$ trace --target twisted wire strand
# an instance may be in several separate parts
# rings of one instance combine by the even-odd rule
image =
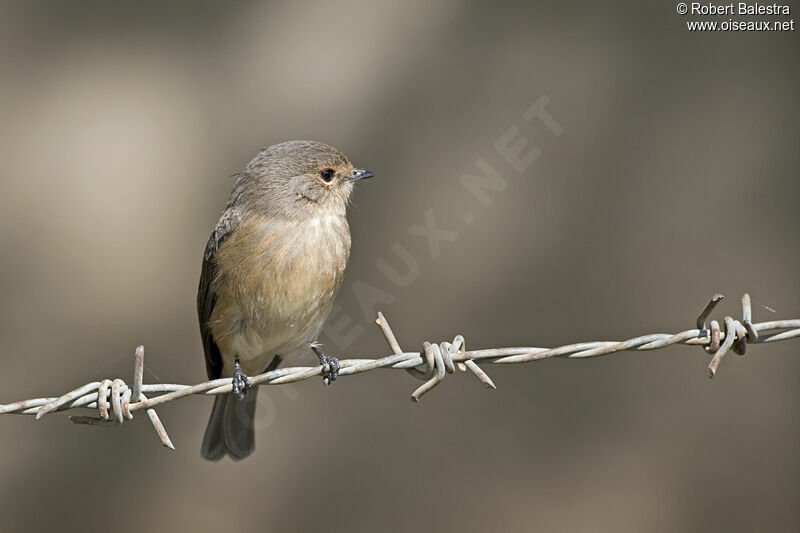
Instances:
[[[725,355],[731,350],[744,356],[748,344],[775,342],[800,337],[800,319],[782,320],[753,323],[750,295],[742,296],[742,321],[726,316],[723,320],[724,327],[716,320],[706,321],[723,296],[717,293],[699,314],[694,328],[674,334],[649,334],[622,341],[600,341],[577,343],[554,348],[518,347],[467,351],[463,335],[457,335],[452,342],[432,343],[425,341],[421,352],[403,352],[384,315],[380,312],[376,321],[394,354],[379,359],[352,359],[340,361],[340,376],[352,375],[380,368],[404,369],[415,378],[426,381],[412,393],[411,398],[415,402],[441,382],[448,373],[471,371],[487,388],[496,389],[494,383],[477,363],[510,364],[523,363],[555,357],[588,358],[626,351],[644,351],[658,349],[677,344],[701,346],[712,357],[708,367],[710,377],[714,377]],[[232,391],[231,378],[216,379],[190,386],[177,384],[143,384],[144,347],[140,346],[135,350],[133,383],[129,385],[120,379],[96,381],[77,388],[57,398],[36,398],[0,406],[0,414],[35,414],[38,420],[48,413],[77,408],[97,409],[98,416],[73,415],[69,417],[73,423],[115,427],[134,417],[134,412],[145,409],[163,446],[175,449],[154,407],[191,395],[209,395],[226,394]],[[275,385],[295,382],[322,375],[322,365],[313,367],[292,367],[278,369],[249,378],[251,385]]]

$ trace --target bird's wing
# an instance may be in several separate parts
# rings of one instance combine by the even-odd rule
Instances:
[[[215,256],[216,252],[222,244],[232,233],[240,222],[240,217],[234,209],[227,209],[220,218],[208,241],[204,254],[197,298],[197,306],[199,323],[204,349],[207,373],[209,379],[216,379],[220,377],[222,369],[222,363],[220,351],[214,340],[210,329],[209,322],[216,299],[216,295],[211,288],[217,270]]]

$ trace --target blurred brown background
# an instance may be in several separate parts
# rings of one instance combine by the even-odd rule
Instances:
[[[717,315],[736,313],[741,292],[752,292],[756,320],[800,317],[799,80],[798,33],[688,33],[672,2],[419,3],[101,2],[21,2],[0,3],[0,402],[57,394],[93,379],[130,375],[134,346],[146,344],[147,382],[195,383],[205,378],[194,302],[203,248],[237,171],[263,146],[294,138],[324,139],[379,176],[356,192],[350,218],[354,243],[347,281],[338,300],[353,338],[349,344],[323,339],[340,358],[386,355],[386,345],[352,288],[359,282],[383,291],[383,309],[406,350],[464,333],[469,347],[546,346],[687,329],[713,292],[729,295]],[[302,530],[392,531],[797,531],[800,526],[799,342],[788,342],[751,348],[744,359],[729,355],[715,380],[705,377],[709,357],[700,349],[681,347],[581,361],[559,359],[526,365],[486,368],[500,388],[488,393],[471,376],[453,375],[416,405],[407,400],[418,382],[400,371],[384,371],[343,379],[327,390],[318,379],[263,392],[257,453],[244,463],[208,464],[198,456],[211,399],[190,398],[159,409],[178,451],[162,449],[145,417],[114,430],[70,425],[65,418],[0,417],[0,531],[97,530],[110,523],[116,531]],[[458,180],[483,157],[509,184],[484,207]],[[517,172],[492,145],[512,126],[542,153],[524,172]],[[409,233],[431,207],[439,228],[458,232],[434,260],[425,238]],[[406,248],[420,268],[412,283],[398,288],[376,264],[381,258],[402,273],[394,243]],[[521,116],[543,94],[562,134]]]

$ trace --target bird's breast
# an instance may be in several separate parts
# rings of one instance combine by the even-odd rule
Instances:
[[[350,250],[350,233],[344,216],[323,216],[304,220],[300,222],[259,218],[243,222],[223,244],[216,254],[217,276],[211,283],[217,299],[211,318],[212,333],[221,349],[269,353],[281,347],[305,344],[316,339],[329,312],[342,281]],[[244,358],[247,354],[237,353]]]

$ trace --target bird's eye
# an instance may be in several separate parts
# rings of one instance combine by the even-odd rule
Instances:
[[[319,174],[323,181],[328,182],[329,182],[333,179],[334,175],[334,170],[329,168],[325,168],[327,169],[321,170]]]

